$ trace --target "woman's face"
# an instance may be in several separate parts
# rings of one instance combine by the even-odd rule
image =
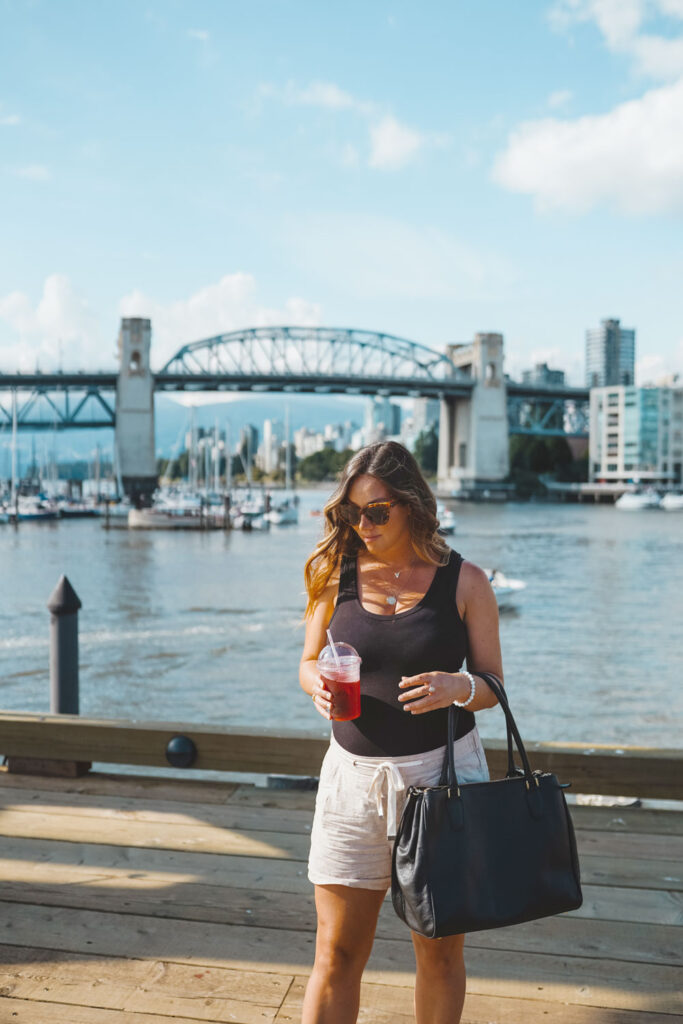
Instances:
[[[410,543],[409,510],[405,504],[395,504],[390,510],[389,521],[384,525],[374,525],[364,514],[357,526],[352,527],[365,545],[369,553],[381,558],[390,552],[403,550]],[[356,478],[349,489],[346,500],[360,509],[373,502],[394,500],[391,490],[379,479],[367,473]]]

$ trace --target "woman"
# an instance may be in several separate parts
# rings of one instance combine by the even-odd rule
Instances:
[[[318,923],[315,962],[305,995],[302,1024],[354,1024],[357,1018],[361,977],[372,947],[378,915],[391,878],[391,842],[408,785],[438,783],[447,735],[447,708],[454,702],[461,706],[454,749],[460,782],[487,780],[486,761],[472,712],[493,706],[497,701],[476,670],[492,672],[502,682],[497,604],[485,572],[449,549],[437,531],[436,502],[411,453],[397,442],[381,442],[362,449],[347,464],[338,487],[325,507],[325,534],[304,568],[308,595],[306,635],[299,682],[322,716],[333,723],[331,744],[323,762],[312,831],[309,877],[314,884]],[[458,1024],[465,996],[464,936],[432,940],[412,932],[416,961],[415,1009],[417,1024]],[[329,628],[335,640],[352,644],[361,656],[361,715],[353,721],[335,721],[334,699],[322,682],[315,664]],[[461,670],[466,656],[469,671]]]

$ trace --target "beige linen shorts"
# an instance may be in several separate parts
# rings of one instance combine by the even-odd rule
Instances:
[[[441,775],[445,746],[417,754],[398,757],[359,758],[342,748],[332,737],[322,765],[313,821],[308,869],[309,881],[319,885],[338,885],[379,890],[388,888],[391,883],[391,864],[393,841],[403,808],[408,787],[412,785],[436,785]],[[489,775],[484,751],[476,724],[473,729],[454,743],[455,766],[459,782],[465,784],[489,780]]]

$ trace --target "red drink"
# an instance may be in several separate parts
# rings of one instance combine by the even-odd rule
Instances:
[[[334,678],[334,668],[328,665],[325,670],[331,674],[321,674],[320,678],[325,688],[334,695],[334,708],[333,719],[337,721],[347,721],[359,717],[361,711],[360,696],[360,682],[358,669],[354,674],[358,677],[354,680],[348,680],[348,672],[342,671],[338,674],[347,678]]]

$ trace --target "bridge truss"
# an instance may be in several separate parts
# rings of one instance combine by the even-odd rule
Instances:
[[[31,373],[9,375],[0,373],[0,430],[11,429],[13,418],[13,404],[16,400],[17,427],[23,430],[42,431],[110,427],[115,427],[115,394],[118,377],[117,373],[57,373],[53,374]]]
[[[209,390],[218,389],[373,394],[407,394],[441,397],[447,393],[467,393],[472,387],[472,379],[456,369],[447,357],[423,345],[390,335],[344,328],[285,327],[258,327],[225,334],[183,346],[156,376],[156,388]]]
[[[531,435],[541,437],[563,437],[586,438],[589,432],[589,393],[588,389],[570,388],[553,388],[545,386],[525,385],[507,382],[507,391],[508,429],[510,434]]]

